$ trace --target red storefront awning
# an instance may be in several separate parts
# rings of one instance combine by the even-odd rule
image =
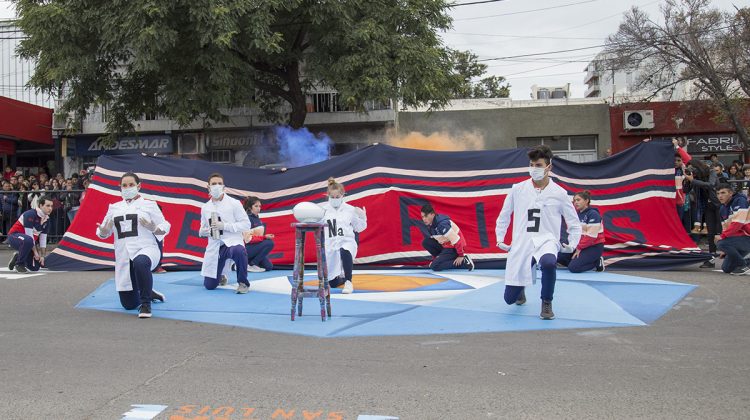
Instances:
[[[22,141],[29,141],[37,143],[53,145],[52,128],[53,110],[35,105],[0,96],[0,139],[12,140],[17,142]]]

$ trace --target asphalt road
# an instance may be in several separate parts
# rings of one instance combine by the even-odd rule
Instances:
[[[683,301],[651,326],[620,328],[509,333],[326,339],[287,335],[223,326],[161,319],[139,320],[133,315],[74,309],[75,305],[114,273],[108,272],[50,273],[33,277],[7,278],[0,271],[0,419],[119,419],[135,404],[167,405],[157,419],[355,419],[360,415],[387,415],[404,419],[554,418],[748,418],[750,400],[750,276],[736,277],[696,269],[682,271],[625,273],[700,285]],[[0,259],[4,265],[11,253],[3,249]]]

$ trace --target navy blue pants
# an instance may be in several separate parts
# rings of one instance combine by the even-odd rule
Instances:
[[[216,278],[204,277],[204,285],[207,290],[212,290],[218,287],[220,277],[227,260],[230,259],[235,262],[237,273],[237,279],[238,283],[244,283],[245,285],[249,285],[247,278],[247,270],[248,264],[247,251],[243,245],[237,245],[229,247],[225,245],[221,245],[219,249],[219,257],[217,269],[217,273]]]
[[[342,248],[339,250],[341,259],[342,267],[344,271],[344,278],[339,277],[329,281],[330,288],[334,288],[344,284],[347,281],[351,281],[353,274],[353,258],[351,254],[348,250]]]
[[[434,271],[440,271],[455,268],[461,268],[468,269],[469,265],[464,261],[458,266],[454,266],[454,260],[459,257],[455,248],[447,248],[442,246],[438,241],[431,237],[425,237],[422,243],[423,248],[427,250],[434,258],[429,267]]]
[[[19,252],[17,258],[16,265],[21,265],[31,271],[38,271],[40,267],[40,263],[34,259],[33,251],[32,251],[34,244],[34,239],[28,235],[20,233],[13,233],[8,238],[10,246]]]
[[[138,255],[136,258],[130,261],[130,276],[132,287],[132,291],[122,291],[118,292],[121,304],[126,310],[132,310],[144,303],[150,304],[152,297],[153,278],[151,271],[151,261],[149,257],[144,255]]]
[[[269,239],[264,239],[263,241],[255,243],[249,243],[245,245],[248,259],[248,264],[257,266],[263,268],[267,271],[273,270],[273,265],[268,257],[274,246],[274,242]]]
[[[717,244],[717,249],[725,253],[724,261],[722,264],[722,271],[726,273],[730,273],[734,270],[746,266],[746,262],[744,258],[750,251],[750,237],[746,236],[733,236],[720,240]]]
[[[579,273],[595,269],[599,264],[600,259],[603,254],[604,244],[596,244],[582,250],[577,258],[573,259],[573,253],[559,253],[557,259],[557,263],[566,266],[573,273]]]
[[[544,254],[540,259],[539,265],[540,265],[542,273],[542,277],[541,281],[542,285],[541,294],[541,299],[545,301],[552,301],[556,279],[556,256],[553,254]],[[524,289],[524,286],[518,286],[506,285],[504,295],[504,300],[508,305],[512,305],[517,301],[520,294]],[[536,263],[536,259],[532,258],[532,271]]]

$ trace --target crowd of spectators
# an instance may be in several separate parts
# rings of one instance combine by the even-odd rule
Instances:
[[[38,200],[43,194],[53,200],[53,212],[50,216],[50,230],[49,237],[51,242],[57,241],[64,233],[72,221],[86,193],[90,175],[89,171],[82,170],[78,173],[73,173],[69,178],[65,178],[61,172],[52,177],[43,171],[37,174],[30,174],[20,169],[16,170],[7,165],[3,171],[2,184],[2,190],[0,190],[0,227],[3,240],[7,242],[7,233],[23,211],[38,207]]]

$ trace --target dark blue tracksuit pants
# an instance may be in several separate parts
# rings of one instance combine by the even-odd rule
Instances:
[[[750,251],[750,237],[746,236],[731,236],[721,240],[717,244],[717,249],[725,253],[724,261],[722,264],[722,271],[726,273],[730,273],[734,270],[746,266],[746,262],[744,258]]]
[[[434,271],[440,271],[455,268],[461,268],[468,269],[469,265],[464,261],[458,266],[454,266],[454,260],[459,256],[455,248],[447,248],[442,246],[438,241],[431,237],[425,237],[422,243],[423,248],[427,250],[434,258],[429,267]]]
[[[151,261],[149,257],[144,255],[138,255],[136,258],[130,261],[130,276],[132,287],[132,291],[120,291],[119,294],[121,304],[125,309],[130,310],[134,309],[145,303],[151,304],[152,296],[153,279],[151,271]]]
[[[263,268],[267,271],[273,270],[273,265],[268,257],[274,246],[274,242],[269,239],[264,239],[263,241],[255,243],[249,243],[245,245],[248,259],[248,264],[257,266]]]
[[[351,281],[353,274],[353,258],[351,254],[348,250],[341,248],[339,251],[341,259],[342,267],[344,271],[344,278],[338,277],[329,281],[329,286],[332,288],[338,287],[342,285],[347,281]]]
[[[31,271],[38,271],[40,267],[40,263],[34,259],[33,253],[34,239],[28,235],[20,233],[13,233],[8,238],[10,246],[19,252],[17,258],[16,265],[21,265]]]
[[[556,279],[556,256],[553,254],[544,254],[540,259],[539,265],[540,265],[542,273],[542,277],[541,281],[542,285],[541,294],[541,300],[552,301]],[[524,286],[518,286],[506,285],[504,295],[505,302],[509,305],[513,304],[517,301],[520,294],[524,289]],[[532,258],[531,269],[533,270],[536,263],[536,259]]]
[[[244,283],[245,285],[249,285],[247,278],[247,270],[248,264],[247,251],[243,245],[237,245],[229,247],[225,245],[221,245],[219,249],[219,258],[217,268],[216,278],[204,277],[204,285],[207,290],[212,290],[218,287],[220,277],[227,260],[230,259],[235,262],[237,273],[237,279],[238,283]]]
[[[557,263],[566,266],[573,273],[579,273],[595,269],[599,264],[601,256],[603,255],[604,244],[596,244],[582,250],[577,258],[572,259],[573,253],[559,253],[557,259]]]

